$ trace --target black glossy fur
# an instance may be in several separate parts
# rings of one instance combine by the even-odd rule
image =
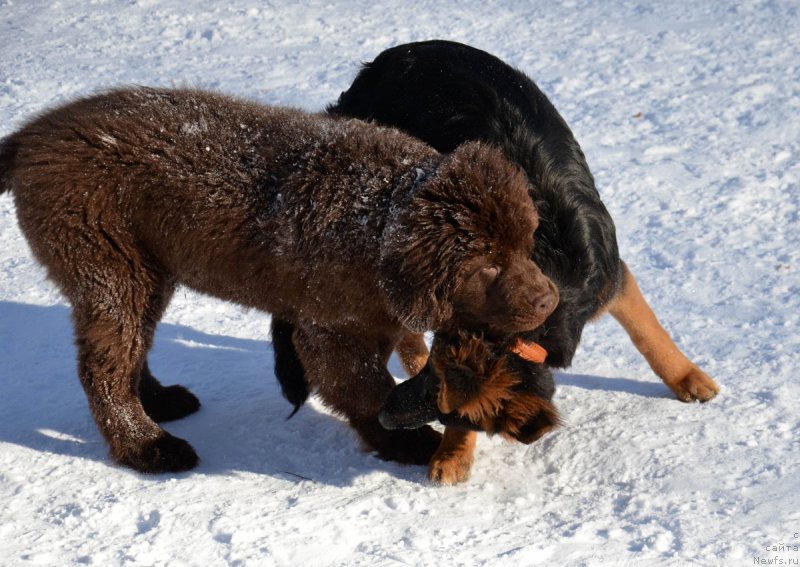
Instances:
[[[620,291],[622,272],[613,221],[602,202],[580,146],[558,111],[529,77],[490,54],[462,44],[438,40],[396,46],[383,52],[372,62],[364,65],[353,83],[327,111],[334,115],[354,117],[400,128],[446,153],[467,140],[484,140],[500,148],[507,157],[521,166],[530,179],[530,194],[541,216],[531,257],[560,290],[560,303],[544,324],[524,338],[538,342],[548,351],[547,366],[569,367],[585,326]],[[277,376],[288,399],[298,408],[308,395],[301,365],[292,363],[291,343],[280,339],[276,342]],[[285,324],[276,320],[275,325],[285,336]]]

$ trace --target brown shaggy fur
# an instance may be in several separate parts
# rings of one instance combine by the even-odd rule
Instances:
[[[496,150],[470,142],[446,157],[397,130],[260,105],[200,91],[138,88],[120,90],[77,101],[36,118],[0,144],[0,191],[13,191],[20,225],[35,255],[72,304],[78,355],[78,372],[96,422],[117,461],[144,472],[175,471],[193,468],[198,458],[190,444],[163,431],[155,422],[182,417],[200,407],[196,398],[182,386],[163,387],[149,371],[146,360],[156,326],[176,287],[182,284],[211,295],[272,313],[295,325],[293,340],[310,383],[327,405],[346,417],[369,447],[386,459],[426,463],[438,446],[439,435],[430,429],[388,431],[376,417],[394,383],[385,362],[403,333],[431,329],[450,332],[462,326],[507,334],[537,327],[552,311],[559,298],[552,283],[528,257],[538,219],[530,200],[525,176]]]

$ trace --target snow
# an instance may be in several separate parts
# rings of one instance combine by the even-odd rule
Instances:
[[[530,447],[481,436],[470,481],[445,489],[427,483],[424,468],[385,463],[362,451],[348,426],[313,402],[292,419],[273,376],[267,316],[179,289],[157,334],[150,367],[166,383],[183,383],[202,399],[201,411],[166,428],[194,444],[203,462],[187,474],[147,476],[113,465],[91,418],[76,375],[68,305],[36,265],[17,226],[11,196],[0,196],[0,562],[4,565],[240,565],[388,566],[403,565],[717,565],[800,564],[800,419],[797,412],[800,333],[800,15],[796,2],[782,0],[726,2],[611,0],[446,2],[227,1],[0,0],[0,137],[45,108],[104,87],[126,84],[205,87],[270,103],[320,110],[350,84],[359,64],[394,44],[433,38],[455,39],[487,50],[527,72],[554,101],[582,144],[607,206],[617,222],[621,251],[661,320],[686,352],[724,388],[710,404],[685,405],[673,399],[610,317],[588,327],[572,368],[557,375],[556,401],[567,424]]]

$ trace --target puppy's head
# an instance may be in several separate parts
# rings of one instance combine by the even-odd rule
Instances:
[[[555,389],[550,370],[542,364],[544,359],[528,351],[534,347],[515,341],[491,342],[478,335],[459,333],[450,337],[436,335],[428,363],[419,374],[395,387],[390,394],[380,415],[381,423],[387,428],[416,428],[427,422],[437,420],[449,427],[478,430],[526,443],[531,443],[560,424],[558,414],[551,400]]]
[[[457,329],[480,331],[494,336],[535,329],[551,314],[558,302],[558,290],[531,259],[534,233],[538,225],[538,215],[528,192],[528,178],[496,149],[473,142],[459,147],[426,176],[422,174],[419,183],[388,221],[381,258],[381,273],[385,291],[399,319],[410,329],[420,331],[431,329],[453,333]]]

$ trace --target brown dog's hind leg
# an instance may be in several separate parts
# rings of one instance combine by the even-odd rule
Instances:
[[[438,447],[442,436],[428,425],[415,429],[386,430],[378,421],[378,415],[395,382],[385,367],[394,344],[388,341],[382,346],[378,344],[363,344],[359,338],[313,326],[303,327],[298,325],[295,331],[295,344],[310,384],[327,406],[347,419],[370,450],[375,450],[380,458],[409,464],[427,464]]]
[[[455,429],[448,426],[445,430],[441,444],[429,463],[428,478],[433,482],[444,485],[452,485],[465,481],[470,477],[474,451],[478,435],[475,431]]]
[[[146,414],[139,397],[138,381],[149,341],[141,321],[137,321],[126,305],[124,309],[111,309],[96,303],[92,305],[73,305],[78,351],[78,371],[94,418],[101,432],[109,444],[112,457],[120,463],[142,472],[152,473],[187,470],[194,467],[198,460],[195,452],[188,443],[165,432]]]
[[[184,387],[180,385],[164,386],[152,375],[145,357],[138,379],[138,388],[140,400],[146,414],[155,422],[165,422],[179,419],[198,411],[200,407],[200,403],[197,397]],[[172,286],[162,285],[160,293],[153,294],[152,299],[146,312],[146,327],[151,329],[147,347],[149,349],[155,327],[160,319],[170,300],[174,290]]]
[[[676,395],[682,401],[709,401],[719,392],[719,386],[706,374],[690,361],[678,348],[661,325],[640,291],[635,279],[623,262],[623,282],[622,289],[609,306],[610,313],[624,328],[639,351],[645,358],[653,370]]]
[[[424,335],[420,333],[405,332],[395,348],[403,368],[409,377],[413,377],[420,372],[427,362],[430,353],[424,340]]]
[[[171,294],[171,287],[141,260],[135,247],[126,246],[122,238],[103,232],[102,236],[86,230],[86,240],[95,245],[91,263],[83,262],[89,268],[82,271],[76,261],[70,262],[69,269],[61,272],[59,278],[72,303],[78,356],[78,372],[94,418],[102,434],[109,444],[112,457],[120,463],[142,472],[153,473],[188,470],[197,465],[198,458],[192,447],[184,440],[174,437],[160,428],[147,414],[140,399],[140,379],[143,373],[148,381],[144,389],[147,395],[154,394],[154,380],[146,366],[146,357],[151,345],[156,325]]]

